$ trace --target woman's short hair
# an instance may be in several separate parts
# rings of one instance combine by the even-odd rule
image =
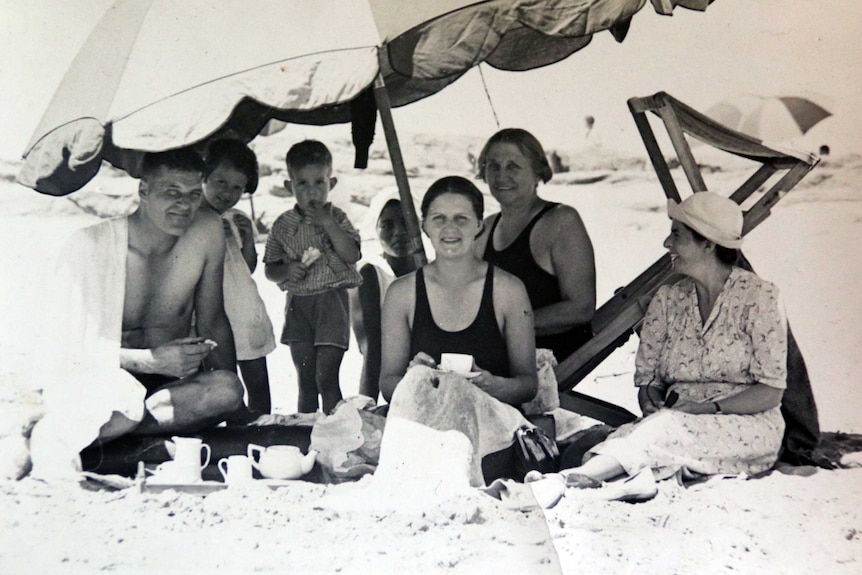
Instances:
[[[477,162],[479,179],[486,181],[486,168],[487,154],[492,146],[499,143],[507,143],[515,145],[528,160],[534,173],[540,178],[543,183],[547,183],[552,178],[553,172],[542,146],[536,137],[527,131],[519,128],[506,128],[497,132],[487,141],[480,154]]]
[[[435,181],[429,188],[423,198],[421,205],[421,212],[423,219],[427,217],[428,211],[431,204],[436,198],[446,193],[450,193],[464,196],[470,202],[479,221],[482,221],[484,210],[484,197],[478,188],[469,180],[460,176],[446,176]]]
[[[717,259],[724,264],[733,265],[738,265],[740,253],[739,249],[725,247],[718,244],[715,244],[716,251],[715,251]],[[710,241],[704,236],[686,224],[678,222],[690,231],[694,240],[701,242]]]
[[[251,194],[256,191],[259,179],[258,172],[258,163],[255,153],[243,142],[233,139],[220,139],[212,142],[208,145],[205,157],[205,168],[204,175],[205,179],[222,164],[226,164],[244,175],[247,179],[245,192]]]

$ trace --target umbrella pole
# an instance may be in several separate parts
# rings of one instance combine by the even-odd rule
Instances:
[[[250,194],[248,200],[249,198],[251,217],[252,221],[255,226],[256,226],[256,218],[253,199],[253,195]]]
[[[421,232],[398,139],[391,112],[391,105],[382,75],[378,73],[374,83],[373,91],[376,103],[383,127],[392,166],[398,189],[407,230],[410,237],[410,246],[414,264],[417,269],[427,263],[427,259],[421,239]]]

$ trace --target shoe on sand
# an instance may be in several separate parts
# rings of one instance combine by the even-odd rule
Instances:
[[[611,501],[623,501],[633,503],[643,502],[652,499],[658,492],[657,485],[653,474],[650,468],[646,468],[624,480],[611,483],[603,490],[604,499]]]
[[[480,488],[481,491],[500,501],[503,506],[507,508],[522,511],[526,511],[534,509],[541,504],[536,495],[527,485],[519,483],[509,479],[497,479],[488,486],[484,488]]]
[[[540,479],[526,483],[532,491],[533,495],[540,507],[547,509],[553,508],[562,498],[566,490],[566,484],[563,478],[557,473],[551,473]]]
[[[560,476],[560,473],[543,473],[536,470],[532,470],[527,472],[524,478],[524,483],[529,483],[539,481],[547,477],[552,476]]]

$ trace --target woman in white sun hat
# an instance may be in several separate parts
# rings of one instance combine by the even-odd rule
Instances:
[[[736,202],[711,192],[699,192],[680,203],[668,201],[671,232],[663,244],[670,252],[673,271],[683,277],[674,283],[661,287],[652,299],[642,326],[636,361],[635,383],[644,419],[621,427],[587,453],[581,466],[560,472],[570,485],[585,485],[625,475],[641,477],[631,491],[646,498],[656,492],[652,476],[661,479],[674,475],[753,474],[768,470],[777,460],[785,425],[779,408],[786,383],[787,329],[777,287],[736,265],[742,243],[743,214]]]

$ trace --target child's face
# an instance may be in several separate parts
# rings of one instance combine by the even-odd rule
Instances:
[[[231,166],[223,163],[214,170],[204,182],[204,193],[207,203],[220,214],[231,208],[238,202],[246,188],[249,179],[242,173]]]
[[[394,201],[390,201],[385,206],[379,216],[376,227],[379,240],[383,250],[387,255],[398,257],[406,257],[410,252],[409,236],[403,214],[400,206],[400,202]]]
[[[337,181],[331,174],[331,167],[323,164],[311,164],[303,167],[289,170],[290,180],[285,181],[285,187],[293,193],[300,208],[305,212],[310,206],[321,207],[326,203],[329,191],[334,187]]]

